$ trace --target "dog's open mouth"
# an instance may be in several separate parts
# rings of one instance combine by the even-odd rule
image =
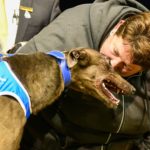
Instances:
[[[113,93],[113,92],[117,94],[125,94],[124,90],[118,87],[116,84],[109,80],[103,80],[101,84],[101,87],[103,88],[101,88],[103,92],[114,105],[118,105],[120,101],[120,100],[115,97]]]

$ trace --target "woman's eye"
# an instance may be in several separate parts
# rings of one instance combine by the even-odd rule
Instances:
[[[112,51],[113,55],[118,57],[119,55],[119,53],[117,49],[115,47]]]

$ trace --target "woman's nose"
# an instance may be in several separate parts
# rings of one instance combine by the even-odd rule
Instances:
[[[113,69],[118,72],[118,71],[121,72],[124,66],[122,61],[119,59],[114,59],[116,60],[111,60],[110,62]]]
[[[122,73],[126,73],[127,72],[132,71],[132,67],[129,66],[131,65],[126,65],[128,66],[124,65],[124,67],[122,69]]]

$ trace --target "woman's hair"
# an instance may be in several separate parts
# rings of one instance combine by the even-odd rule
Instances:
[[[118,36],[121,36],[124,40],[128,41],[132,48],[133,62],[134,63],[140,65],[145,68],[150,68],[150,12],[142,12],[135,15],[128,17],[125,21],[119,28],[116,32],[117,37]]]

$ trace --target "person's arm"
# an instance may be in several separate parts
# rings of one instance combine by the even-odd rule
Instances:
[[[8,49],[7,52],[9,54],[13,54],[14,53],[22,47],[28,42],[26,41],[22,41],[24,42],[19,42],[15,44],[12,48]]]
[[[28,40],[27,44],[17,51],[17,53],[32,53],[37,51],[46,52],[53,50],[69,50],[75,47],[88,47],[93,48],[93,40],[91,36],[92,35],[91,30],[91,28],[89,23],[90,19],[89,16],[90,6],[92,5],[81,5],[77,7],[76,7],[66,10],[60,14],[57,18],[48,25],[40,32],[36,35],[29,41]]]

